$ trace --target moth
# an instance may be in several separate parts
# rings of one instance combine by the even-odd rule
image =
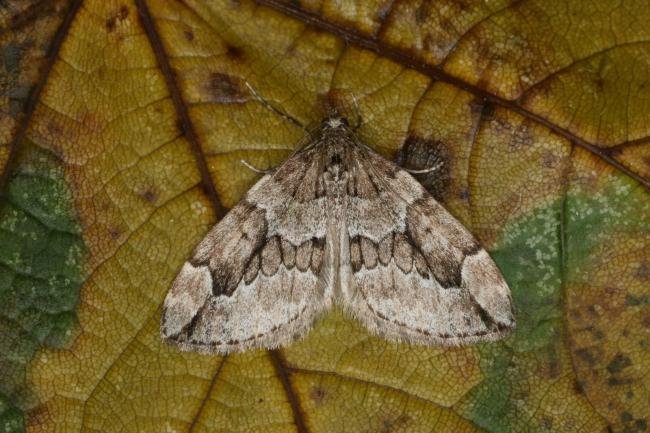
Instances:
[[[385,159],[359,140],[344,117],[332,116],[325,119],[303,146],[278,167],[264,175],[229,213],[208,232],[178,274],[165,300],[161,322],[161,336],[183,350],[224,354],[256,348],[278,348],[307,333],[316,317],[336,303],[374,333],[387,339],[425,345],[452,346],[499,339],[516,327],[510,291],[497,266],[473,236],[438,203],[406,170]]]

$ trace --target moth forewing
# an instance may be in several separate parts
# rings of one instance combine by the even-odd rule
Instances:
[[[359,142],[343,117],[333,117],[325,120],[309,142],[272,173],[263,177],[228,215],[211,230],[182,269],[165,301],[161,330],[163,338],[185,350],[226,353],[254,348],[274,348],[287,344],[308,331],[316,315],[336,301],[373,332],[389,339],[428,345],[457,345],[501,338],[515,326],[510,292],[497,267],[471,234],[428,194],[424,188],[405,171]]]

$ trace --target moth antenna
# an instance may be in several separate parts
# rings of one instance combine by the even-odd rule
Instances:
[[[260,169],[254,166],[245,160],[241,159],[240,158],[240,163],[245,166],[252,171],[261,174],[265,175],[274,170],[272,169],[268,169],[266,170]]]
[[[295,125],[306,131],[308,130],[301,122],[284,111],[276,107],[265,99],[255,91],[253,87],[245,80],[245,84],[252,96],[266,108],[274,112]]]

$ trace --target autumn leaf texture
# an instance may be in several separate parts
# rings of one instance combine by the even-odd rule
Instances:
[[[646,0],[399,0],[347,1],[0,0],[0,431],[7,432],[575,432],[650,432],[650,9]],[[412,169],[441,164],[439,172],[417,178],[486,246],[510,285],[517,313],[517,329],[506,340],[460,348],[427,348],[385,342],[335,309],[320,319],[306,338],[277,351],[256,351],[224,357],[184,353],[162,342],[158,334],[162,302],[170,284],[197,242],[241,197],[260,175],[240,165],[241,158],[262,169],[280,164],[332,107],[361,122],[359,137],[384,156]]]

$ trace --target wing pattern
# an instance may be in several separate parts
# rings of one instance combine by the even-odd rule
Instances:
[[[509,289],[496,265],[472,235],[456,220],[411,176],[358,141],[343,118],[334,117],[326,120],[305,148],[295,153],[277,169],[261,178],[238,204],[208,233],[182,268],[165,299],[161,324],[161,337],[183,349],[209,353],[227,353],[254,348],[273,348],[284,345],[307,332],[318,313],[328,309],[335,299],[373,332],[389,339],[428,345],[457,345],[501,338],[516,326]]]
[[[318,312],[328,307],[331,299],[325,286],[329,264],[326,254],[325,207],[317,196],[316,185],[304,185],[304,176],[317,176],[312,172],[319,169],[319,160],[308,154],[300,154],[290,159],[273,173],[265,175],[231,211],[207,235],[196,248],[191,259],[184,264],[165,300],[161,328],[163,338],[185,350],[226,353],[236,350],[261,347],[270,348],[279,346],[306,332]]]

